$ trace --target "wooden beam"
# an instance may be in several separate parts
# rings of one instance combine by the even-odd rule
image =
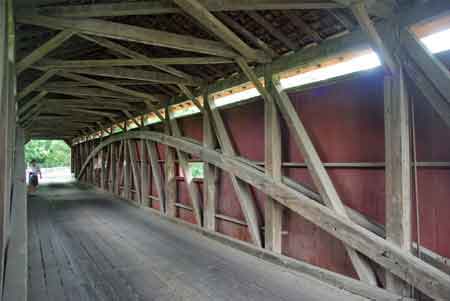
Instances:
[[[109,145],[109,146],[107,149],[105,163],[105,176],[103,184],[104,186],[105,191],[110,191],[111,184],[111,174],[112,166],[113,162],[111,161],[112,155],[112,151],[114,150],[113,145]]]
[[[37,12],[41,14],[62,17],[73,17],[78,18],[112,16],[141,15],[155,15],[162,14],[183,13],[180,9],[170,1],[159,2],[153,1],[144,1],[140,2],[100,4],[76,5],[52,6],[39,8],[35,11],[28,10],[23,12],[28,14]],[[254,10],[274,10],[305,9],[328,9],[344,7],[344,6],[333,1],[310,1],[288,0],[247,0],[243,1],[235,0],[200,0],[199,2],[203,5],[210,11],[231,11]]]
[[[40,111],[44,108],[45,102],[46,101],[43,101],[39,102],[32,108],[26,113],[19,117],[19,118],[18,122],[22,124],[23,122],[27,121],[28,124],[33,121],[36,116],[39,115]]]
[[[94,103],[86,102],[62,102],[53,100],[45,99],[48,103],[58,107],[60,107],[64,109],[72,108],[95,109],[104,109],[114,111],[120,111],[132,109],[134,107],[121,103],[107,102],[103,103],[93,102]]]
[[[27,110],[41,102],[42,100],[48,93],[47,91],[41,91],[41,92],[32,98],[24,104],[20,106],[18,111],[18,115],[20,115],[24,114]]]
[[[65,88],[75,88],[79,87],[94,86],[91,84],[87,83],[83,83],[75,81],[70,81],[66,80],[68,81],[52,81],[46,84],[45,87],[56,89]],[[132,86],[149,85],[148,82],[129,80],[109,80],[108,82],[116,85],[123,86],[131,85]],[[60,68],[63,69],[65,68]]]
[[[49,70],[51,71],[47,71],[41,76],[35,80],[17,94],[16,100],[19,101],[24,98],[39,87],[49,80],[57,71],[55,70]]]
[[[123,150],[123,164],[122,169],[123,185],[122,194],[125,199],[130,200],[131,198],[131,185],[130,180],[131,182],[130,175],[131,171],[130,166],[130,149],[128,145],[128,141],[124,141]]]
[[[150,161],[153,178],[158,196],[160,209],[160,213],[164,215],[164,208],[166,208],[166,199],[164,189],[164,181],[161,170],[161,167],[159,163],[159,159],[157,150],[156,143],[152,141],[145,140],[145,141],[147,147],[147,151],[148,157]]]
[[[116,144],[111,144],[110,147],[110,156],[109,160],[110,164],[108,178],[108,191],[111,193],[115,193],[115,187],[117,172],[117,168],[116,170],[117,165],[116,161],[118,161],[117,155],[116,152]]]
[[[126,128],[121,125],[117,120],[111,117],[107,117],[113,124],[119,127],[122,131],[126,131]]]
[[[142,203],[141,189],[139,177],[138,172],[136,156],[136,149],[135,145],[137,145],[131,141],[133,140],[129,140],[128,139],[127,144],[129,151],[129,155],[131,170],[131,174],[132,174],[135,191],[138,203]]]
[[[250,17],[258,24],[263,27],[263,28],[275,38],[284,44],[287,48],[291,50],[295,50],[299,48],[298,45],[289,39],[286,35],[276,28],[262,16],[257,12],[255,11],[250,11],[246,13]]]
[[[195,81],[201,81],[202,79],[191,75],[176,69],[170,66],[166,66],[161,64],[156,64],[152,62],[150,58],[140,53],[109,40],[101,37],[83,35],[79,35],[83,38],[90,41],[102,46],[120,54],[133,59],[142,60],[148,62],[150,66],[166,72],[173,75],[190,80]]]
[[[71,72],[83,74],[99,76],[122,79],[129,79],[142,81],[155,83],[168,84],[180,84],[192,86],[198,86],[202,84],[202,81],[193,81],[170,75],[165,73],[153,71],[149,71],[141,69],[128,68],[120,67],[96,67],[86,68],[71,68],[67,70]]]
[[[141,127],[141,126],[138,121],[134,118],[130,112],[126,110],[121,110],[125,116],[133,122],[138,128]]]
[[[230,174],[230,179],[246,221],[248,225],[248,229],[253,243],[258,246],[262,246],[260,227],[260,223],[254,199],[249,186],[240,179]],[[219,144],[223,153],[230,156],[235,156],[236,153],[221,115],[213,100],[210,100],[211,113],[213,124]]]
[[[86,82],[94,84],[102,88],[116,92],[140,98],[155,115],[162,120],[164,120],[162,116],[156,109],[152,102],[160,102],[159,99],[149,94],[129,89],[105,82],[82,76],[66,72],[60,72],[59,75],[73,80],[77,80],[82,82]]]
[[[33,51],[19,62],[17,63],[16,68],[16,73],[18,75],[28,68],[36,62],[45,56],[50,52],[58,47],[67,40],[74,35],[74,32],[70,30],[63,30],[55,36],[38,48]]]
[[[306,34],[312,37],[313,39],[316,43],[320,43],[323,39],[318,32],[312,29],[310,25],[309,25],[299,16],[294,13],[296,12],[287,12],[286,15],[292,24],[296,26],[297,28],[298,29],[302,31]]]
[[[194,180],[189,162],[189,157],[183,152],[177,149],[178,162],[179,162],[181,169],[183,173],[184,180],[194,211],[195,218],[198,224],[201,228],[203,222],[201,207],[201,202],[202,204],[201,196],[198,185],[192,180]],[[172,135],[176,137],[183,137],[177,121],[170,111],[166,111],[166,115],[168,113],[170,122]]]
[[[121,176],[122,174],[123,161],[122,156],[123,158],[124,141],[120,141],[116,163],[115,170],[116,168],[116,177],[114,185],[114,192],[116,195],[120,195]]]
[[[178,85],[177,85],[182,92],[188,97],[200,111],[201,112],[203,111],[203,107],[202,106],[196,97],[194,97],[193,93],[184,85],[180,84]]]
[[[232,58],[236,56],[236,53],[221,43],[204,39],[195,38],[195,37],[176,34],[168,32],[108,21],[95,19],[68,19],[35,15],[30,16],[18,16],[16,22],[24,24],[28,24],[55,29],[68,29],[85,34],[98,36],[140,43],[148,45],[163,47],[192,52]]]
[[[14,178],[10,212],[12,218],[8,227],[9,235],[8,246],[2,255],[6,257],[4,271],[3,293],[2,294],[3,300],[26,300],[28,287],[28,259],[27,244],[28,240],[27,231],[27,198],[25,174],[26,166],[24,148],[24,132],[23,128],[17,127],[15,132],[14,161],[12,173]]]
[[[105,112],[103,111],[93,110],[81,109],[75,108],[71,108],[70,111],[83,113],[100,116],[105,117],[115,117],[118,115],[114,113]]]
[[[129,97],[128,95],[120,93],[116,93],[108,90],[98,88],[90,87],[89,88],[85,87],[77,87],[69,88],[71,87],[63,88],[51,88],[44,85],[43,87],[36,89],[39,91],[47,91],[50,93],[58,94],[75,96],[100,97],[116,99],[120,99],[124,101],[135,102],[140,102],[139,98],[133,97]]]
[[[305,195],[293,189],[282,183],[278,183],[264,173],[243,162],[238,158],[207,149],[197,143],[184,139],[166,135],[160,132],[140,131],[134,131],[118,136],[113,136],[98,146],[90,156],[108,144],[125,139],[148,139],[183,151],[210,163],[239,178],[264,193],[279,201],[282,205],[298,213],[306,219],[359,252],[365,255],[379,264],[390,272],[395,274],[411,284],[429,296],[438,299],[446,299],[450,294],[450,276],[415,257],[405,252],[397,246],[381,238],[338,214],[329,208],[319,204]],[[82,170],[84,170],[88,162],[84,162]]]
[[[139,165],[140,177],[139,175],[140,183],[140,196],[141,194],[140,202],[141,206],[147,206],[149,205],[148,198],[150,192],[149,185],[150,187],[149,172],[146,147],[146,145],[145,140],[139,140],[138,142],[140,161],[139,160]]]
[[[40,68],[51,69],[87,68],[92,67],[110,67],[133,66],[171,65],[201,65],[224,64],[231,64],[235,62],[231,59],[216,57],[206,56],[204,57],[169,57],[165,58],[127,59],[97,59],[75,60],[44,59],[34,65]]]
[[[409,101],[407,93],[403,70],[399,68],[392,77],[386,76],[384,83],[385,133],[386,162],[385,173],[386,197],[386,236],[387,240],[397,245],[406,253],[411,253],[412,232],[411,207],[412,209],[411,192],[411,155],[410,138]],[[410,297],[410,288],[405,282],[394,275],[386,273],[386,285],[387,289],[404,297]]]
[[[177,187],[176,178],[177,174],[176,170],[175,157],[176,156],[175,149],[167,146],[165,146],[165,175],[166,179],[165,184],[165,196],[166,204],[165,211],[168,216],[172,217],[176,217],[177,211],[176,207],[177,195]],[[167,135],[172,135],[169,117],[169,110],[168,105],[165,109],[164,132]]]
[[[265,148],[265,171],[267,175],[271,177],[276,181],[282,181],[282,141],[281,143],[282,137],[278,111],[275,102],[266,102],[264,103],[265,109],[264,125],[265,131],[265,138],[264,142]],[[264,208],[265,212],[265,226],[264,230],[265,236],[265,248],[274,252],[281,254],[282,250],[282,225],[283,207],[277,202],[270,197],[265,198],[265,204]],[[270,67],[267,68],[265,79],[265,88],[271,93],[273,86],[272,75]]]
[[[366,7],[366,3],[363,1],[358,1],[351,4],[351,9],[359,24],[363,31],[366,33],[370,40],[373,48],[378,53],[380,58],[390,72],[394,72],[397,68],[397,64],[394,58],[391,54],[386,48],[375,26],[371,20],[368,14]]]
[[[360,1],[362,3],[366,6],[367,11],[372,15],[388,19],[388,18],[392,17],[392,15],[394,11],[395,5],[395,1],[389,1],[391,0],[386,1],[374,0],[369,0],[367,1]],[[350,0],[336,0],[335,2],[351,8],[352,5],[358,2],[359,1]]]
[[[229,17],[229,16],[222,12],[217,12],[215,15],[223,22],[228,26],[251,42],[253,46],[257,47],[265,52],[268,56],[273,58],[277,56],[277,53],[272,49],[263,41],[233,19]]]
[[[445,99],[450,103],[450,73],[447,67],[435,57],[417,37],[409,31],[405,30],[401,32],[400,40],[403,47],[403,50],[407,52],[411,58],[423,72]]]
[[[173,0],[183,11],[195,19],[207,29],[212,32],[224,42],[241,54],[245,58],[261,62],[268,61],[269,59],[264,52],[257,50],[251,48],[211,13],[197,0]]]
[[[356,24],[355,23],[350,17],[340,10],[338,9],[332,9],[327,11],[349,31],[351,31],[355,28]]]
[[[99,182],[100,182],[98,186],[101,190],[105,190],[105,157],[106,157],[107,159],[108,157],[107,155],[105,156],[105,152],[106,152],[106,154],[108,149],[104,149],[100,152],[99,156],[100,168],[100,177]],[[102,134],[103,136],[103,132],[102,130]]]
[[[204,181],[203,188],[203,204],[204,208],[203,217],[203,223],[205,228],[215,232],[216,228],[216,214],[219,173],[219,170],[214,166],[204,161],[203,166],[204,173],[203,180]],[[218,145],[218,143],[213,124],[211,109],[209,104],[210,102],[208,95],[207,88],[203,95],[204,112],[203,110],[203,147],[214,150]]]
[[[99,127],[102,133],[102,138],[103,136],[103,135],[107,133],[103,125],[100,121],[96,121],[96,123]]]
[[[412,80],[422,93],[434,109],[437,114],[439,115],[446,125],[450,128],[450,104],[442,95],[435,86],[417,65],[408,58],[404,56],[402,62],[407,75]]]

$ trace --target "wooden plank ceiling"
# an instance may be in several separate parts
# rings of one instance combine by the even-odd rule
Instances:
[[[346,5],[346,1],[251,0],[151,1],[130,2],[105,0],[99,1],[76,0],[60,1],[33,1],[33,7],[26,1],[19,1],[16,11],[16,54],[19,98],[19,106],[23,108],[20,119],[25,125],[30,136],[72,138],[99,128],[99,124],[109,126],[112,120],[124,120],[164,106],[168,100],[228,77],[240,71],[235,59],[242,56],[250,66],[261,64],[308,47],[316,47],[324,41],[358,30],[357,21]],[[374,22],[387,17],[404,6],[404,1],[374,1],[369,11]],[[205,15],[201,8],[206,8],[212,16]]]

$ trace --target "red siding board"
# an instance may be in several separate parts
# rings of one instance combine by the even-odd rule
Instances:
[[[179,126],[183,135],[192,139],[194,139],[200,142],[203,140],[203,129],[202,120],[203,120],[201,115],[192,115],[194,116],[189,116],[185,118],[178,119],[179,123]]]
[[[449,198],[450,192],[450,169],[421,169],[418,173],[419,185],[420,223],[421,243],[426,247],[450,259],[450,243],[449,239],[450,227],[450,202]],[[412,217],[415,222],[415,210]],[[415,226],[413,233],[416,233]]]
[[[228,221],[217,219],[216,218],[217,227],[217,231],[220,233],[225,234],[231,237],[242,240],[242,241],[251,242],[251,238],[247,227],[245,226],[236,224]]]
[[[246,158],[257,161],[264,161],[264,103],[261,101],[256,101],[243,106],[234,107],[226,110],[222,110],[222,116],[229,133],[237,154]]]
[[[290,97],[323,162],[351,162],[384,161],[384,134],[383,101],[382,78],[378,71],[354,80],[345,81],[339,84],[296,93],[290,93]],[[303,162],[303,158],[294,140],[289,136],[288,142],[289,148],[288,155],[291,162]]]
[[[182,208],[177,208],[177,217],[183,220],[192,224],[196,224],[196,220],[194,214],[189,210]]]

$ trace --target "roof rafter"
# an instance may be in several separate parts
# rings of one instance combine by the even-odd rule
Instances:
[[[202,84],[202,82],[196,81],[192,81],[173,76],[165,73],[153,71],[149,71],[140,69],[136,69],[121,67],[98,67],[96,68],[72,68],[67,71],[71,71],[69,72],[101,76],[114,78],[127,79],[131,79],[144,81],[157,83],[170,84],[182,84],[192,86],[198,86]]]
[[[16,69],[16,73],[19,74],[21,73],[33,64],[42,58],[50,52],[58,47],[63,43],[74,35],[74,32],[70,30],[63,30],[55,36],[33,51],[20,61],[17,64]]]
[[[101,46],[109,49],[115,52],[130,58],[142,60],[148,62],[150,66],[166,72],[173,75],[183,78],[194,80],[196,79],[201,80],[200,78],[191,75],[176,69],[170,66],[166,66],[161,64],[156,64],[150,61],[152,60],[144,55],[110,40],[102,37],[94,36],[90,36],[81,34],[80,36],[85,39],[89,41],[93,42]]]
[[[160,14],[183,13],[178,7],[169,1],[160,2],[158,1],[143,1],[132,3],[122,3],[100,4],[60,6],[41,8],[34,10],[29,10],[22,12],[22,14],[33,13],[37,12],[41,14],[66,17],[91,17],[114,16],[139,15],[153,15]],[[231,11],[254,10],[269,10],[308,9],[328,9],[344,7],[344,5],[336,3],[336,1],[312,1],[290,0],[203,0],[198,1],[210,11]]]
[[[68,29],[90,35],[105,37],[156,46],[212,55],[233,58],[237,56],[235,52],[222,43],[204,39],[157,30],[151,29],[109,21],[93,19],[71,19],[33,15],[29,16],[17,16],[17,23],[27,24],[56,29]]]
[[[152,102],[160,103],[161,100],[154,96],[149,94],[125,88],[112,84],[106,82],[93,79],[75,74],[67,72],[60,72],[59,75],[70,79],[78,81],[91,83],[98,86],[108,90],[125,94],[136,97],[146,104],[148,108],[156,114],[156,116],[162,120],[164,119],[160,113],[158,112],[156,108]]]
[[[173,0],[178,6],[182,8],[184,12],[194,18],[201,24],[212,32],[224,42],[230,46],[246,58],[261,61],[270,59],[264,52],[257,50],[251,48],[232,31],[204,7],[201,3],[196,0]]]
[[[170,57],[166,58],[129,59],[98,59],[76,60],[43,59],[35,65],[41,68],[47,69],[58,68],[73,68],[96,67],[130,66],[141,66],[164,65],[195,65],[218,64],[230,64],[235,62],[233,60],[219,57]]]

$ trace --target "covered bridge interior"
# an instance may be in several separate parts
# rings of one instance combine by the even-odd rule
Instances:
[[[0,3],[0,191],[1,299],[6,300],[416,300],[450,300],[450,89],[450,52],[433,53],[422,38],[450,27],[450,2],[445,0],[163,0],[158,1],[82,0],[5,0]],[[46,187],[26,197],[24,144],[32,139],[64,139],[71,147],[73,172],[77,183]],[[192,172],[200,166],[201,177]]]

